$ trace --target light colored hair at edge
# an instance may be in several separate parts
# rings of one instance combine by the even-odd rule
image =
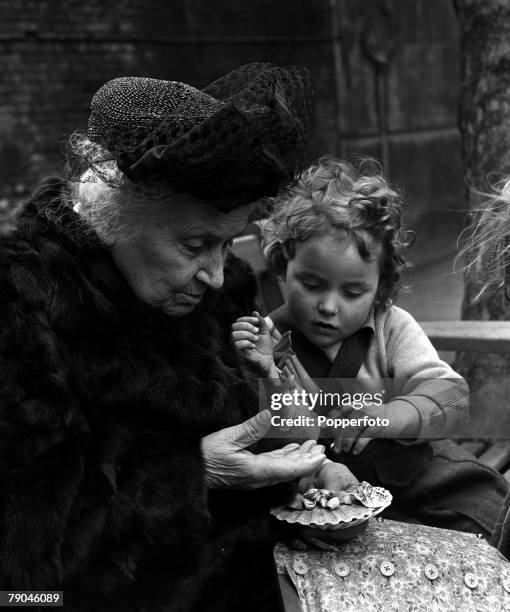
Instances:
[[[477,193],[486,200],[471,212],[472,221],[469,227],[463,231],[459,240],[460,250],[455,259],[455,270],[461,270],[478,285],[473,301],[478,301],[483,295],[492,291],[500,292],[510,284],[510,178],[506,178],[494,187],[495,194]]]

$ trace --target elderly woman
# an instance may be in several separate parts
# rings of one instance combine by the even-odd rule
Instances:
[[[177,82],[129,77],[109,81],[93,97],[87,133],[73,138],[74,170],[70,181],[50,180],[27,205],[14,232],[0,243],[0,338],[1,500],[0,583],[3,589],[63,589],[66,608],[77,610],[272,610],[275,606],[271,549],[276,537],[284,536],[269,515],[269,507],[288,498],[303,478],[334,489],[350,484],[352,477],[344,467],[325,461],[322,447],[311,441],[272,449],[260,441],[270,427],[267,411],[259,412],[256,388],[229,343],[230,323],[253,308],[255,285],[245,266],[228,254],[229,244],[246,224],[254,200],[273,194],[297,172],[311,104],[306,70],[257,64],[242,67],[202,90]]]

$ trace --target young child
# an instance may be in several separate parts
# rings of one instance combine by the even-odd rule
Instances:
[[[401,199],[379,172],[367,171],[368,161],[361,164],[359,169],[333,158],[324,158],[304,172],[296,184],[275,200],[272,213],[264,228],[265,254],[286,286],[286,304],[263,320],[256,314],[238,319],[231,329],[234,345],[248,363],[266,376],[275,378],[280,373],[273,356],[273,342],[289,331],[294,355],[312,379],[329,379],[328,390],[342,385],[341,379],[392,380],[392,392],[384,396],[384,405],[366,405],[361,412],[339,406],[335,412],[352,416],[383,417],[390,424],[362,427],[345,435],[337,430],[329,456],[347,465],[358,479],[389,488],[395,497],[390,517],[418,520],[428,524],[490,534],[507,487],[506,482],[498,473],[480,464],[474,457],[450,441],[430,442],[454,432],[469,413],[467,384],[451,367],[440,359],[424,332],[410,314],[391,303],[401,284],[401,275],[406,265],[403,254],[406,246],[401,228]]]

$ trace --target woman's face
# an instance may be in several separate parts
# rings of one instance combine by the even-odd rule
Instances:
[[[296,242],[295,256],[288,262],[285,276],[289,314],[294,325],[315,345],[324,348],[334,345],[359,329],[368,317],[376,296],[380,277],[379,268],[379,248],[375,249],[374,257],[368,261],[361,258],[356,245],[350,238],[341,239],[333,235],[326,235],[311,238],[302,243]]]
[[[167,207],[152,218],[141,236],[116,242],[112,248],[114,260],[137,296],[142,300],[172,316],[183,316],[192,311],[200,301],[208,288],[219,289],[223,284],[223,269],[227,251],[233,237],[241,232],[246,225],[252,205],[241,206],[230,213],[223,213],[212,206],[189,194],[177,194],[168,200]]]

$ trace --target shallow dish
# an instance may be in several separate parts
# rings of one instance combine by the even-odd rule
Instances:
[[[269,511],[279,520],[292,524],[296,524],[306,527],[328,530],[347,529],[364,522],[380,513],[391,504],[392,497],[389,491],[377,487],[373,487],[364,481],[358,488],[350,493],[350,503],[341,503],[338,507],[333,509],[316,504],[312,509],[298,508],[287,505],[276,506]],[[374,507],[374,499],[378,500],[379,506]],[[308,496],[306,492],[303,501]],[[372,491],[376,494],[371,495]]]

